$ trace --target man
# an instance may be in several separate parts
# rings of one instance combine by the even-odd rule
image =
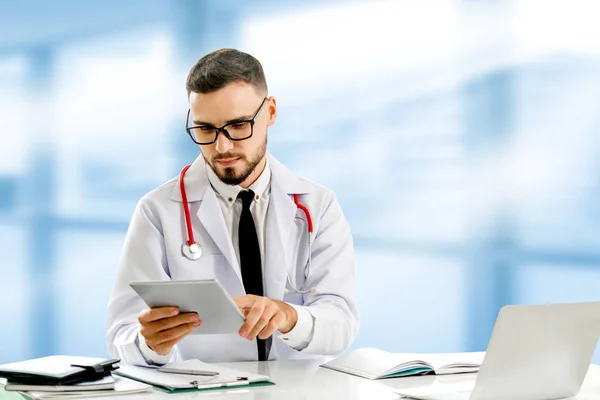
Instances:
[[[108,306],[106,339],[110,355],[128,363],[140,365],[160,365],[176,360],[196,358],[206,362],[219,362],[300,358],[338,354],[347,349],[358,333],[359,322],[355,298],[354,253],[350,229],[332,192],[294,174],[266,151],[268,127],[275,123],[277,112],[275,99],[269,96],[262,66],[253,56],[233,49],[222,49],[202,57],[191,70],[187,79],[189,110],[187,130],[192,140],[199,145],[201,154],[184,174],[185,203],[179,180],[175,178],[144,196],[138,204],[131,221],[111,298]],[[145,309],[145,304],[128,285],[133,281],[212,279],[218,279],[247,317],[237,335],[188,335],[203,322],[201,314],[183,313],[172,307]],[[190,249],[181,245],[188,240],[184,204],[189,204],[191,232],[203,254],[197,259],[183,257]],[[308,234],[308,219],[294,202],[294,194],[312,217],[313,235]]]

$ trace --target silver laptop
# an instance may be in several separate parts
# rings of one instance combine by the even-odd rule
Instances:
[[[505,306],[500,311],[482,364],[475,381],[445,386],[440,385],[434,390],[427,387],[395,390],[398,393],[409,398],[425,400],[548,400],[576,396],[580,390],[592,359],[600,333],[600,302],[538,305]]]

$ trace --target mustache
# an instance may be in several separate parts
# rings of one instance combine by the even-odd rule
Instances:
[[[242,159],[245,157],[241,154],[227,153],[222,153],[224,154],[219,154],[213,157],[212,160],[215,161],[223,159],[239,158]]]

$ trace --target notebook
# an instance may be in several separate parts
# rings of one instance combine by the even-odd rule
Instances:
[[[82,382],[95,381],[101,378],[111,375],[111,371],[117,370],[119,360],[87,357],[67,356],[56,355],[12,363],[0,365],[0,377],[5,378],[10,382],[14,382],[22,384],[45,385],[69,385]]]
[[[12,382],[1,383],[6,391],[32,391],[55,392],[89,391],[102,390],[110,390],[114,388],[115,380],[111,375],[97,380],[78,383],[70,385],[40,385],[24,383]]]
[[[379,379],[428,374],[452,374],[477,372],[486,352],[425,354],[415,353],[392,353],[374,348],[364,348],[351,351],[320,366],[370,379]]]
[[[148,392],[152,391],[152,386],[150,385],[121,377],[115,377],[114,388],[109,390],[91,391],[80,391],[58,392],[42,392],[38,391],[24,392],[20,392],[25,396],[34,400],[66,400],[96,397],[113,396]]]
[[[186,370],[213,371],[219,374],[210,376],[162,372],[158,368],[125,365],[121,366],[119,370],[114,372],[117,375],[152,385],[157,389],[167,392],[195,391],[202,390],[218,389],[247,386],[259,386],[274,385],[268,376],[250,373],[206,363],[194,359],[173,363],[164,366]]]

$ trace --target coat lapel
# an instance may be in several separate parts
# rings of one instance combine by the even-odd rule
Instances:
[[[289,259],[287,246],[296,213],[296,207],[294,203],[287,194],[280,188],[272,184],[271,191],[271,197],[268,210],[266,225],[266,246],[264,268],[265,280],[265,295],[271,299],[282,300],[286,284],[287,272],[289,263]]]
[[[240,269],[236,254],[217,198],[215,192],[210,184],[206,170],[206,165],[202,156],[199,156],[194,162],[186,174],[184,181],[187,195],[187,199],[192,211],[192,203],[200,202],[197,213],[199,226],[193,221],[194,229],[197,232],[201,227],[205,229],[204,234],[210,236],[213,241],[227,260],[229,265],[238,277],[241,283],[242,281]],[[176,184],[172,194],[172,200],[182,202],[182,198],[179,184]]]
[[[266,225],[266,246],[264,267],[265,295],[271,299],[282,300],[286,286],[288,271],[291,263],[296,261],[291,259],[289,252],[290,237],[297,211],[297,207],[290,196],[294,194],[305,194],[310,192],[310,185],[294,174],[273,157],[269,155],[269,164],[272,172],[271,183],[271,197],[268,209]]]
[[[198,215],[200,222],[204,227],[209,235],[213,240],[230,265],[234,270],[241,282],[242,280],[239,264],[235,252],[230,235],[228,230],[215,193],[210,184],[206,189],[198,210]]]

